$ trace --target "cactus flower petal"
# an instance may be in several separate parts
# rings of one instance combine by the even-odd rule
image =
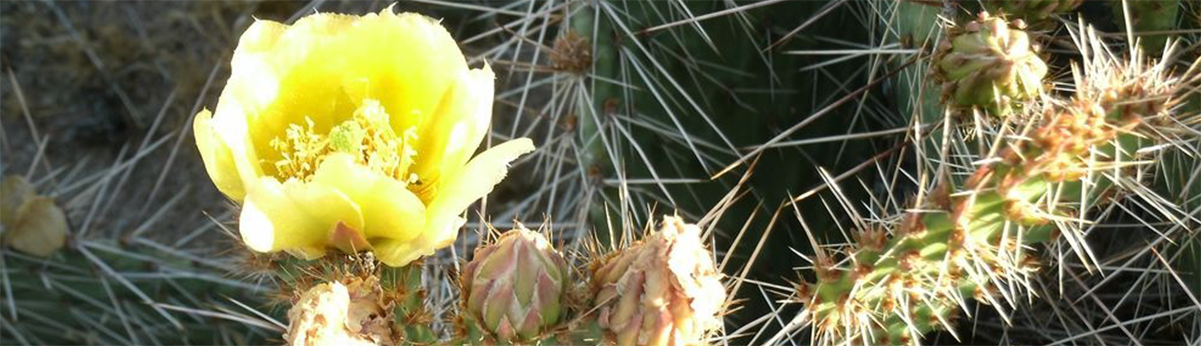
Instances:
[[[232,150],[212,128],[211,112],[204,110],[195,116],[193,124],[195,138],[208,175],[212,179],[218,190],[233,199],[240,200],[245,196],[244,187],[236,165]]]
[[[489,66],[485,65],[482,69],[467,71],[458,75],[458,82],[451,87],[444,97],[440,111],[450,114],[464,114],[458,117],[441,116],[432,118],[419,138],[427,139],[420,142],[419,153],[430,153],[431,157],[425,160],[420,160],[414,164],[414,172],[430,181],[439,181],[443,172],[452,172],[466,164],[483,139],[491,120],[494,89],[494,74]]]
[[[254,185],[243,205],[239,225],[244,243],[253,250],[263,252],[286,250],[307,259],[321,257],[330,232],[335,231],[340,222],[353,229],[361,230],[363,223],[361,211],[345,194],[327,185],[312,183],[303,183],[293,180],[281,183],[270,177],[264,177],[262,182]]]
[[[355,163],[350,155],[342,153],[334,153],[329,156],[314,175],[313,182],[333,187],[345,194],[361,208],[366,228],[361,231],[368,238],[388,238],[400,241],[408,241],[416,237],[425,223],[425,206],[417,196],[402,183]]]

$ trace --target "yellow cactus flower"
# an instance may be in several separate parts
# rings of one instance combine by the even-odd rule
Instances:
[[[490,126],[495,77],[489,68],[469,69],[455,41],[437,21],[415,13],[394,14],[390,8],[373,15],[314,14],[289,25],[259,19],[243,33],[231,61],[232,72],[214,113],[204,110],[194,118],[194,135],[208,174],[221,192],[242,205],[239,226],[242,239],[251,249],[262,252],[285,251],[302,258],[316,259],[332,248],[348,252],[372,250],[383,263],[399,267],[452,243],[465,220],[460,217],[468,206],[486,194],[505,176],[509,162],[535,149],[529,139],[521,138],[497,145],[472,158]]]

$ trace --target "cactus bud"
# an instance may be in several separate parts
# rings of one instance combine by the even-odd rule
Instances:
[[[22,176],[10,175],[0,185],[0,223],[3,227],[0,243],[27,254],[39,257],[47,257],[62,248],[65,244],[68,226],[65,214],[52,198],[39,196],[31,185]]]
[[[7,175],[0,185],[0,220],[7,228],[16,222],[18,210],[24,202],[35,197],[36,193],[34,188],[24,177],[17,175]]]
[[[977,20],[949,29],[947,38],[940,44],[933,61],[938,65],[933,69],[936,76],[944,85],[943,98],[955,105],[966,107],[978,106],[996,112],[1007,108],[1009,102],[1032,99],[1042,91],[1042,78],[1047,72],[1047,66],[1038,56],[1026,32],[1019,30],[1025,25],[1019,21],[1012,24],[1001,18],[981,13]]]
[[[393,318],[392,313],[393,303],[386,303],[378,279],[373,276],[365,279],[353,278],[344,283],[340,282],[324,283],[313,287],[306,291],[288,313],[290,323],[286,336],[287,344],[292,346],[309,345],[396,345],[395,334],[391,328]]]
[[[462,279],[464,295],[467,299],[467,311],[486,331],[499,340],[509,342],[532,339],[559,322],[562,312],[562,299],[567,288],[568,268],[565,259],[542,234],[520,226],[502,235],[492,244],[477,248],[472,261],[465,267]]]
[[[1046,18],[1055,13],[1064,13],[1073,11],[1083,3],[1083,0],[992,0],[984,3],[990,8],[1027,20],[1041,20]]]
[[[718,314],[726,298],[726,293],[717,273],[710,253],[702,243],[700,228],[674,217],[667,217],[659,231],[599,262],[593,271],[592,284],[598,315],[598,325],[621,345],[691,345],[701,343],[707,334],[719,325]]]

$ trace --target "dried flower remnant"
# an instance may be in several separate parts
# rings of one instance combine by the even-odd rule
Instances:
[[[385,299],[378,279],[369,276],[365,279],[353,278],[344,283],[340,282],[322,283],[311,288],[303,294],[288,312],[289,326],[285,338],[289,346],[326,345],[345,345],[349,346],[368,345],[396,345],[396,334],[391,328],[394,319],[392,313],[393,303]]]
[[[702,344],[708,335],[721,325],[719,315],[726,298],[725,289],[715,268],[711,254],[702,241],[700,228],[674,217],[666,217],[659,231],[597,263],[594,269],[591,285],[595,294],[593,300],[598,307],[598,325],[620,345],[689,345]]]

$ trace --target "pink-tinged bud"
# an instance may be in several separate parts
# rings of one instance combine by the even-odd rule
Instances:
[[[492,244],[478,247],[471,262],[465,267],[462,278],[464,293],[467,300],[466,310],[484,330],[500,341],[513,342],[533,339],[558,323],[562,315],[563,304],[562,300],[567,287],[568,267],[564,258],[541,233],[519,227],[504,234]]]
[[[339,282],[322,283],[307,290],[289,311],[288,315],[290,323],[285,338],[289,346],[310,346],[319,345],[326,346],[395,345],[397,340],[395,333],[391,328],[394,319],[392,314],[393,303],[385,303],[379,281],[375,276],[364,279],[352,278],[345,283]]]
[[[599,325],[620,345],[661,346],[701,344],[709,333],[720,326],[719,312],[726,299],[726,293],[710,252],[704,245],[699,227],[685,223],[677,217],[666,217],[659,231],[599,262],[593,271],[592,284]]]

